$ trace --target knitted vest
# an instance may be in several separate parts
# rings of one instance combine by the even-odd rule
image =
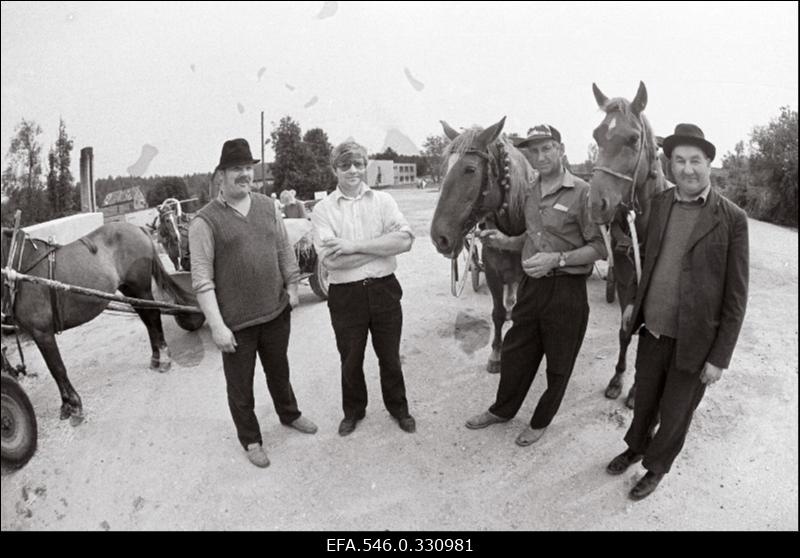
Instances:
[[[202,218],[211,228],[214,241],[214,278],[216,297],[223,320],[233,332],[274,319],[285,309],[288,299],[278,262],[277,239],[275,206],[273,200],[259,193],[251,193],[251,207],[246,217],[217,201],[212,201],[198,212],[197,217]]]

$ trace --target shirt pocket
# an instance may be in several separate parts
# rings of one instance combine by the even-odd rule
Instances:
[[[577,223],[577,215],[573,214],[569,209],[565,211],[554,207],[547,206],[541,210],[542,222],[545,229],[551,232],[563,234],[568,226]]]

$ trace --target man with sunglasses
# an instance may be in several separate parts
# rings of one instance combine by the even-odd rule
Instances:
[[[539,174],[525,201],[526,232],[516,237],[509,237],[497,230],[485,231],[482,235],[485,244],[502,249],[522,252],[523,279],[518,286],[517,301],[512,312],[513,325],[503,339],[500,379],[495,402],[487,411],[468,419],[467,428],[478,429],[513,418],[521,407],[536,375],[542,358],[546,357],[547,388],[540,398],[529,424],[516,438],[517,446],[528,446],[539,440],[555,416],[563,398],[585,334],[589,313],[586,285],[594,261],[606,255],[601,233],[589,216],[588,184],[564,168],[564,147],[558,129],[543,123],[530,129],[527,137],[517,142],[516,145]]]
[[[339,435],[346,436],[354,431],[358,421],[364,418],[367,404],[367,391],[364,374],[363,363],[368,334],[372,335],[372,345],[378,358],[382,393],[385,406],[402,430],[412,433],[416,430],[415,420],[409,413],[399,351],[402,326],[401,287],[395,275],[396,255],[410,250],[414,239],[413,232],[394,199],[387,193],[373,190],[366,183],[367,152],[364,147],[351,140],[337,146],[332,152],[331,161],[337,177],[337,189],[316,205],[311,215],[315,246],[329,272],[330,282],[328,304],[341,362],[342,399],[344,415],[339,427]]]

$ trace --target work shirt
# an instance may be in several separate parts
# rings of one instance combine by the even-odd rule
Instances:
[[[589,193],[589,184],[565,170],[562,183],[554,192],[541,196],[541,175],[538,175],[530,193],[526,196],[525,205],[526,231],[522,254],[523,261],[540,252],[568,252],[588,245],[592,246],[601,258],[607,257],[605,245],[599,228],[590,218]],[[555,273],[562,274],[587,275],[591,273],[593,264],[571,265],[555,269]]]
[[[209,224],[202,219],[194,218],[191,223],[189,229],[189,244],[191,252],[192,278],[192,285],[194,292],[198,294],[216,288],[214,280],[214,239],[212,230]],[[275,225],[279,268],[285,284],[297,283],[300,279],[300,272],[294,252],[293,246],[289,243],[287,233],[280,212],[275,211]],[[220,204],[228,210],[236,214],[236,218],[248,218],[227,203],[220,192],[215,200],[209,203]]]
[[[338,238],[354,241],[371,240],[386,234],[399,231],[407,233],[413,240],[415,236],[393,197],[385,192],[375,191],[363,182],[356,197],[348,197],[338,188],[324,199],[316,204],[310,216],[314,227],[314,243],[319,258],[324,259],[329,253],[323,246],[325,239]],[[394,272],[397,266],[395,256],[375,256],[372,260],[356,268],[348,269],[329,269],[328,279],[330,283],[337,284],[387,276]]]

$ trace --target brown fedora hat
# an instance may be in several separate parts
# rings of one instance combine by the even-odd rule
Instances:
[[[223,145],[219,163],[216,170],[222,170],[239,165],[251,165],[261,161],[252,157],[251,151],[248,142],[244,139],[239,138],[226,141]]]
[[[716,149],[714,145],[705,139],[703,131],[697,125],[686,123],[676,125],[674,134],[663,139],[663,149],[666,156],[670,158],[674,148],[679,145],[692,145],[701,149],[711,161],[715,158]]]

